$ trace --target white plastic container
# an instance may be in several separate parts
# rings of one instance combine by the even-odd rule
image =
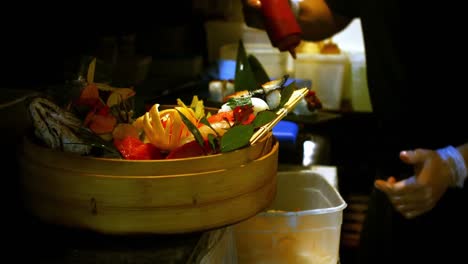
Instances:
[[[276,264],[284,263],[291,264],[299,263],[304,264],[336,264],[339,260],[339,250],[342,219],[342,212],[347,205],[335,188],[319,174],[309,171],[284,172],[280,171],[278,175],[278,187],[276,197],[269,210],[261,213],[245,221],[235,225],[235,234],[237,245],[237,251],[239,263],[252,263],[259,264],[263,263]]]
[[[209,82],[209,89],[210,99],[215,102],[222,103],[223,103],[224,96],[225,97],[235,92],[234,88],[234,84],[232,81],[224,80],[214,80]]]
[[[348,54],[350,62],[350,85],[349,83],[350,88],[351,100],[353,111],[362,112],[372,112],[372,107],[369,93],[368,88],[367,79],[366,64],[366,60],[364,52],[353,52]]]
[[[242,37],[242,39],[243,43],[247,44],[251,43],[264,44],[269,44],[271,47],[271,42],[265,30],[255,28],[247,26],[245,23],[243,26]]]
[[[349,64],[348,56],[344,54],[329,54],[307,53],[298,53],[297,58],[294,63],[294,77],[297,78],[308,79],[312,81],[312,90],[316,91],[317,95],[321,101],[324,109],[329,110],[340,110],[343,97],[344,83],[346,70]]]
[[[281,52],[277,49],[271,46],[271,44],[264,44],[244,43],[245,51],[246,49],[247,54],[251,54],[255,56],[260,62],[271,79],[277,79],[282,77],[288,73],[287,66],[289,53],[285,52]],[[222,46],[220,50],[220,60],[232,60],[236,61],[237,55],[238,43],[231,43]]]

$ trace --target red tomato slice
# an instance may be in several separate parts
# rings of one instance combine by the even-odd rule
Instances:
[[[170,152],[166,158],[167,159],[171,159],[184,158],[201,156],[210,154],[213,152],[208,143],[208,141],[205,141],[205,146],[203,147],[195,141],[191,141],[178,147],[174,149]]]
[[[119,151],[125,159],[130,160],[149,160],[162,159],[163,157],[161,151],[156,147],[149,143],[144,143],[136,137],[128,136],[121,140],[114,138],[114,144]]]
[[[162,159],[163,157],[160,150],[156,147],[150,143],[146,143],[136,147],[132,152],[131,159],[140,160],[153,160]]]

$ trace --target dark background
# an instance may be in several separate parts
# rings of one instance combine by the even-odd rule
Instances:
[[[79,3],[65,7],[59,5],[31,4],[18,5],[3,9],[5,15],[0,18],[1,48],[0,54],[2,65],[2,80],[0,87],[25,89],[37,89],[42,86],[61,84],[70,77],[64,74],[78,71],[79,57],[83,55],[94,55],[99,52],[101,38],[107,36],[119,37],[130,34],[137,34],[137,53],[155,56],[172,56],[164,52],[170,47],[181,43],[168,43],[163,33],[169,29],[182,26],[187,28],[187,34],[190,39],[186,44],[187,49],[182,52],[204,55],[205,37],[203,30],[203,22],[208,19],[223,18],[216,14],[211,15],[201,10],[197,10],[191,0],[179,1],[156,1],[146,5],[120,5],[115,4],[99,6],[95,4]]]
[[[137,54],[151,56],[155,58],[173,58],[201,55],[204,61],[204,66],[208,69],[212,66],[207,62],[206,35],[203,25],[205,21],[212,19],[226,19],[226,14],[196,10],[191,0],[156,2],[146,5],[133,5],[97,7],[83,3],[62,7],[27,4],[21,7],[4,9],[5,16],[1,16],[0,21],[1,38],[0,53],[1,72],[0,88],[11,89],[43,90],[50,86],[60,87],[68,80],[75,78],[83,55],[95,55],[102,51],[102,38],[111,36],[117,39],[132,34],[136,35],[135,50]],[[341,117],[335,120],[318,124],[303,124],[301,132],[306,134],[325,138],[329,145],[331,154],[321,161],[323,165],[338,166],[340,192],[348,203],[354,195],[367,195],[370,190],[372,181],[372,153],[363,151],[375,144],[372,129],[372,114],[341,113]],[[15,177],[7,177],[16,174],[17,166],[14,155],[15,141],[7,137],[15,133],[14,129],[6,134],[3,130],[1,147],[7,157],[4,161],[6,178],[3,192],[4,212],[6,222],[2,240],[9,245],[7,252],[20,260],[55,251],[53,247],[60,246],[55,242],[75,238],[64,236],[62,232],[49,234],[49,229],[37,229],[35,224],[22,210]],[[356,240],[350,244],[342,243],[343,248],[342,263],[347,264],[352,262]],[[187,32],[181,42],[172,42],[166,33],[182,27]],[[159,85],[170,87],[175,86],[187,80],[172,80]],[[42,243],[51,238],[57,240],[52,243]],[[194,90],[179,91],[177,96],[185,92],[190,93]],[[342,234],[357,232],[344,230]],[[2,128],[10,126],[5,123]],[[197,76],[201,79],[207,76]]]

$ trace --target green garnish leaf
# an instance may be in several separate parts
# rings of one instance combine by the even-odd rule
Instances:
[[[200,146],[204,147],[204,141],[203,137],[197,127],[183,114],[177,109],[176,109],[180,116],[182,120],[189,130],[194,136],[196,141],[197,141]]]
[[[231,98],[227,101],[228,107],[229,105],[231,109],[233,109],[237,106],[242,106],[247,105],[251,106],[252,105],[252,101],[250,96],[246,96],[244,97],[237,97]]]
[[[208,134],[208,142],[212,150],[216,151],[217,147],[217,141],[218,143],[217,137],[212,134]]]
[[[237,125],[232,127],[225,133],[221,139],[221,152],[227,152],[235,150],[243,147],[248,145],[252,136],[254,132],[254,126],[251,124],[247,125]]]
[[[254,90],[258,87],[257,84],[257,80],[256,80],[253,72],[242,40],[239,41],[237,52],[236,66],[234,83],[234,87],[235,91],[250,90]]]
[[[210,123],[209,122],[206,117],[207,116],[203,116],[200,120],[201,123],[211,127]]]
[[[272,111],[266,110],[267,111],[262,111],[258,113],[253,122],[253,126],[256,128],[260,127],[270,122],[276,118],[277,117],[276,113]]]
[[[250,54],[249,56],[248,54],[248,60],[250,64],[252,70],[257,83],[257,86],[260,86],[265,83],[270,81],[270,79],[266,71],[260,62],[254,55]]]
[[[217,131],[213,128],[207,119],[206,116],[203,116],[200,120],[201,123],[208,126],[209,127],[213,130],[218,137],[219,137],[219,135]],[[209,135],[211,135],[210,133]]]
[[[281,98],[280,103],[277,109],[279,109],[283,107],[287,102],[290,98],[291,96],[294,92],[298,88],[294,81],[288,85],[283,88],[281,92]]]

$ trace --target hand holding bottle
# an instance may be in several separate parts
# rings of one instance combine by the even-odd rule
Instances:
[[[296,56],[295,48],[300,44],[301,38],[301,29],[291,8],[288,0],[262,0],[261,2],[257,0],[245,0],[244,14],[246,14],[246,24],[250,26],[260,27],[265,29],[273,46],[278,48],[281,51],[289,51],[294,59]],[[259,10],[262,18],[261,22],[254,18],[253,17],[252,13],[255,9]]]

